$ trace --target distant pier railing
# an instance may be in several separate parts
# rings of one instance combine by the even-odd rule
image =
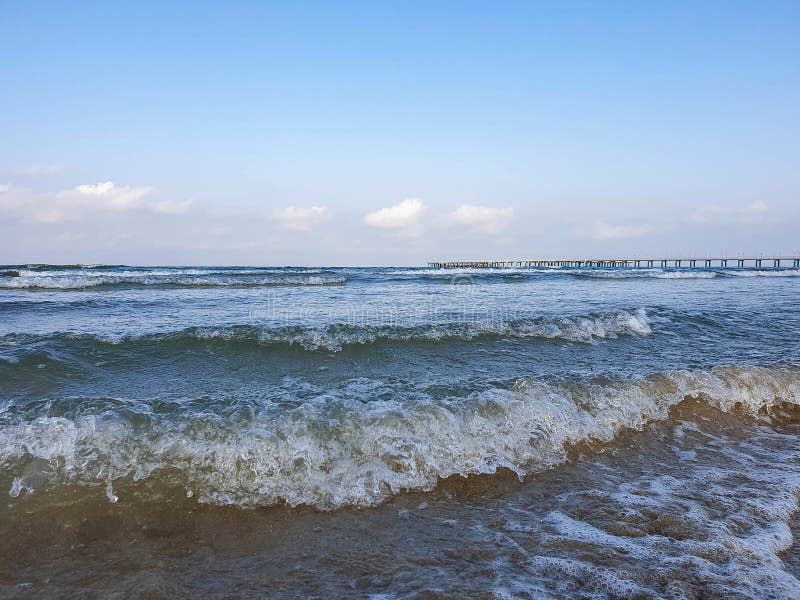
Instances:
[[[429,261],[427,266],[438,268],[499,268],[522,267],[545,268],[693,268],[701,267],[708,268],[781,268],[787,267],[800,268],[800,256],[773,256],[771,257],[717,257],[695,258],[636,258],[632,259],[618,258],[596,259],[547,259],[513,260],[463,261]]]

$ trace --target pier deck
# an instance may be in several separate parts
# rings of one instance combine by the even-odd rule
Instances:
[[[679,268],[687,267],[692,268],[782,268],[786,267],[800,268],[800,256],[772,256],[770,257],[740,257],[632,258],[541,259],[519,260],[455,261],[429,261],[427,266],[438,268],[503,268],[518,267],[551,268]]]

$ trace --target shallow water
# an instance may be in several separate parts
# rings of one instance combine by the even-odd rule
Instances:
[[[0,277],[0,487],[9,495],[0,508],[0,581],[5,596],[110,596],[465,597],[512,598],[553,597],[799,597],[799,561],[792,534],[800,489],[800,324],[797,270],[692,270],[226,268],[13,265],[0,268],[20,275]]]

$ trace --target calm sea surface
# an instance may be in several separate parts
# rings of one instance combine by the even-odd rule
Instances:
[[[0,566],[0,596],[11,597],[626,598],[800,598],[800,551],[794,545],[800,496],[800,270],[514,269],[159,267],[10,265],[0,267]]]

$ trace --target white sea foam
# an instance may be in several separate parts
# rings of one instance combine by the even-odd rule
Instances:
[[[678,271],[655,269],[621,269],[619,270],[573,270],[571,272],[577,275],[586,277],[602,279],[631,279],[642,278],[665,279],[712,279],[717,277],[718,273],[714,271]]]
[[[430,268],[402,269],[386,272],[387,275],[412,275],[416,276],[427,275],[444,275],[448,276],[459,275],[497,275],[516,274],[537,273],[553,271],[554,269],[533,268],[523,267],[516,268],[508,267],[466,268]]]
[[[726,271],[726,274],[738,277],[796,277],[800,276],[800,269],[777,269],[773,270],[746,270]]]
[[[55,482],[107,483],[122,478],[140,479],[173,473],[201,502],[245,506],[268,505],[280,502],[311,505],[326,509],[349,505],[372,506],[405,489],[430,490],[446,476],[494,473],[499,468],[508,468],[521,476],[556,466],[566,459],[565,445],[591,440],[609,442],[624,428],[641,429],[648,421],[666,418],[671,407],[691,396],[724,411],[738,410],[755,413],[781,402],[800,404],[800,372],[798,368],[723,367],[707,371],[665,373],[640,380],[605,383],[586,381],[555,383],[522,379],[511,389],[496,389],[436,400],[421,392],[409,391],[396,400],[359,401],[358,386],[375,386],[371,380],[350,380],[350,393],[325,392],[292,408],[272,404],[245,422],[229,423],[209,413],[153,418],[150,413],[140,415],[137,426],[124,412],[85,413],[73,418],[43,414],[31,419],[6,415],[0,431],[0,466],[21,478],[12,491],[45,489]]]
[[[746,442],[695,430],[695,444],[716,455],[703,462],[675,467],[662,465],[636,477],[615,465],[606,465],[612,475],[603,489],[578,489],[560,495],[553,508],[539,518],[527,518],[509,510],[510,522],[502,527],[510,536],[523,529],[535,536],[537,553],[520,558],[506,568],[497,568],[496,590],[500,597],[548,597],[555,590],[560,597],[579,594],[618,597],[688,597],[797,598],[800,594],[800,581],[786,570],[780,555],[794,544],[789,522],[800,506],[800,473],[796,467],[800,459],[795,436],[772,430],[749,428]]]
[[[621,310],[606,314],[549,318],[522,319],[511,321],[428,323],[416,326],[390,325],[374,325],[354,326],[343,324],[334,324],[322,327],[290,327],[255,330],[251,329],[201,328],[192,331],[190,335],[202,338],[214,338],[236,340],[254,339],[262,343],[286,343],[299,346],[309,350],[341,351],[345,346],[370,344],[379,341],[410,341],[433,342],[448,339],[469,340],[483,336],[549,339],[588,343],[604,339],[613,339],[623,336],[646,336],[652,334],[652,322],[644,308],[631,311]]]
[[[346,282],[346,277],[317,275],[315,270],[294,272],[278,271],[264,274],[260,272],[246,273],[205,273],[201,272],[164,270],[160,271],[105,273],[107,272],[54,273],[30,271],[21,271],[18,277],[0,277],[0,289],[39,289],[68,290],[120,285],[151,286],[211,287],[257,286],[317,286],[342,284]]]

